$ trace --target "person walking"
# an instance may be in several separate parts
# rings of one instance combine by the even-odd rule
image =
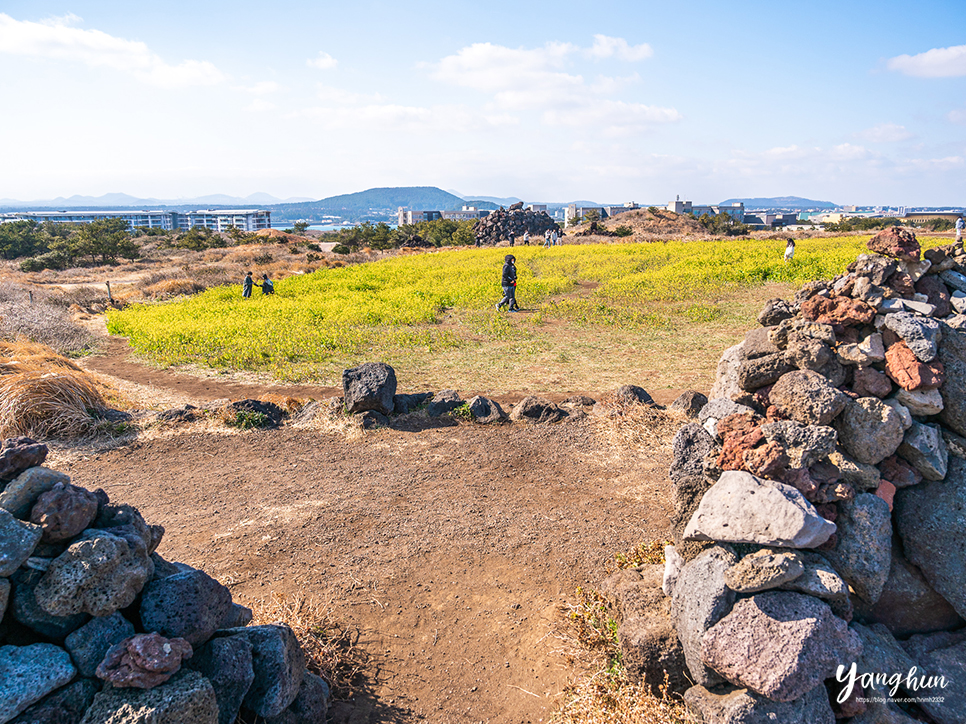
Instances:
[[[503,289],[504,295],[500,302],[495,306],[498,311],[506,304],[510,312],[520,311],[515,298],[515,290],[517,282],[517,272],[515,266],[515,257],[510,254],[506,255],[501,277],[501,285]]]
[[[961,245],[964,225],[964,220],[961,215],[955,222],[956,238],[956,243]]]
[[[784,254],[784,260],[786,263],[792,260],[794,255],[795,247],[795,243],[793,239],[789,239],[787,243],[786,248]]]
[[[551,242],[553,246],[558,245],[559,241],[559,237],[557,232],[555,228],[551,233]]]
[[[549,248],[551,245],[551,230],[547,229],[544,234],[545,238],[545,247]]]
[[[529,246],[530,240],[530,235],[529,230],[525,230],[524,234],[523,235],[523,239],[524,245]]]
[[[250,298],[252,294],[254,284],[252,275],[252,271],[248,271],[244,279],[243,284],[243,298]]]

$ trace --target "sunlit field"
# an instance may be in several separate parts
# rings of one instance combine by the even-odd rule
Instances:
[[[718,354],[754,324],[754,317],[767,297],[787,295],[803,282],[838,275],[863,250],[869,235],[799,241],[793,262],[783,262],[783,240],[732,240],[514,248],[519,276],[517,295],[523,314],[498,313],[494,308],[502,293],[498,282],[506,248],[455,250],[399,257],[288,278],[277,282],[275,296],[242,299],[240,286],[216,287],[196,296],[163,303],[136,305],[109,314],[108,330],[128,337],[134,350],[163,366],[194,364],[221,370],[262,372],[280,380],[338,384],[343,368],[367,360],[387,361],[413,383],[457,385],[479,390],[530,390],[551,386],[566,389],[595,389],[636,380],[667,387],[708,384]]]

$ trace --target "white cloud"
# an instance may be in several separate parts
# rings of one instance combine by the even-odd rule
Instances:
[[[252,101],[245,109],[246,110],[254,112],[263,112],[277,109],[276,104],[261,97],[255,97]]]
[[[908,140],[914,137],[904,126],[892,123],[881,123],[861,132],[857,135],[870,142],[877,143],[890,143]]]
[[[901,55],[890,59],[887,64],[888,68],[910,76],[935,78],[940,77],[957,77],[966,76],[966,45],[944,48],[937,48],[915,55]]]
[[[643,60],[653,56],[653,49],[648,43],[632,46],[624,39],[606,36],[598,33],[594,38],[594,43],[588,54],[595,58],[609,58],[615,56],[621,60],[632,62]]]
[[[143,82],[166,88],[173,88],[196,85],[211,85],[223,82],[227,77],[211,63],[206,61],[186,60],[176,65],[168,64],[141,42],[118,38],[97,30],[85,30],[71,26],[82,19],[71,14],[38,22],[16,20],[0,12],[0,53],[26,57],[42,58],[79,63],[92,67],[104,67],[130,74]]]
[[[314,58],[306,60],[308,66],[323,70],[329,70],[334,68],[338,65],[338,61],[329,54],[321,50],[318,55]]]
[[[262,81],[240,89],[257,96],[270,94],[278,91],[282,88],[276,81]]]
[[[966,108],[962,109],[955,109],[951,111],[947,114],[947,119],[953,123],[966,125]]]
[[[357,105],[379,103],[383,102],[383,97],[378,94],[367,94],[359,93],[328,85],[318,84],[316,87],[316,93],[319,99],[329,104],[342,105]]]
[[[580,59],[617,57],[623,60],[640,60],[653,54],[647,45],[630,46],[624,39],[597,35],[592,48],[581,48],[570,43],[550,42],[538,48],[511,48],[490,43],[473,44],[428,66],[434,79],[452,85],[479,91],[490,95],[493,108],[508,111],[537,110],[546,125],[596,127],[611,135],[639,131],[651,126],[681,120],[681,114],[676,110],[611,97],[630,85],[640,83],[640,76],[636,73],[628,77],[597,76],[589,83],[582,74],[573,72],[571,66]]]

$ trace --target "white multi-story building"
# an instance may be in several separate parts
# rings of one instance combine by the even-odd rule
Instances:
[[[271,228],[271,212],[266,210],[202,210],[187,212],[152,210],[108,210],[104,211],[72,210],[70,211],[38,211],[16,212],[0,215],[0,221],[33,220],[40,222],[50,221],[56,223],[86,224],[105,219],[122,218],[127,222],[130,229],[141,227],[168,230],[187,230],[195,226],[202,226],[218,232],[226,232],[232,225],[243,231],[249,232]]]
[[[728,205],[693,205],[691,201],[681,201],[679,197],[674,201],[670,202],[665,208],[669,211],[679,214],[692,214],[697,217],[707,214],[717,215],[723,213],[730,215],[737,222],[742,224],[744,217],[744,206],[742,202],[738,202]]]

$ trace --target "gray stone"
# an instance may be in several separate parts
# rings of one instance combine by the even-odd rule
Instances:
[[[966,439],[945,428],[942,428],[943,438],[947,446],[947,451],[951,454],[961,458],[966,459]]]
[[[739,593],[754,593],[779,587],[802,576],[805,571],[803,560],[796,552],[770,549],[766,548],[745,556],[734,566],[728,569],[725,575],[725,581],[729,588]]]
[[[943,400],[939,389],[919,390],[910,391],[900,387],[895,397],[898,402],[909,410],[912,415],[923,417],[935,415],[941,412],[943,408]]]
[[[412,394],[396,394],[393,399],[394,403],[393,412],[397,415],[404,415],[413,412],[419,407],[427,402],[432,397],[433,393],[416,393]]]
[[[945,381],[940,389],[944,404],[944,408],[939,417],[941,421],[959,435],[966,436],[966,334],[947,326],[943,330],[943,335],[937,360],[943,365],[945,372]]]
[[[956,271],[948,270],[949,271],[944,271],[939,275],[943,282],[952,288],[962,292],[966,292],[966,276]]]
[[[657,406],[650,394],[644,388],[634,385],[623,385],[616,390],[615,395],[615,400],[620,403],[626,405],[635,405],[640,404],[653,407]]]
[[[800,318],[796,318],[783,321],[769,332],[769,336],[772,342],[780,349],[786,349],[788,345],[806,339],[813,339],[833,347],[836,341],[834,331],[831,325],[822,323],[808,321]]]
[[[183,669],[166,682],[150,689],[106,687],[94,697],[93,703],[82,720],[82,724],[218,724],[218,709],[214,691],[210,682],[198,672]]]
[[[779,353],[780,351],[771,341],[769,337],[770,327],[766,326],[752,329],[746,333],[742,347],[742,359],[749,360],[772,355]]]
[[[683,542],[683,533],[686,526],[697,509],[703,496],[711,486],[714,481],[703,475],[680,477],[673,482],[672,489],[675,512],[672,518],[672,526],[673,540],[677,543]],[[716,458],[716,453],[708,456]]]
[[[217,627],[219,629],[234,628],[246,626],[253,620],[253,613],[251,609],[240,604],[232,603],[232,604],[225,616],[219,623]]]
[[[4,509],[0,509],[0,577],[8,577],[15,571],[29,558],[40,541],[42,534],[42,530],[39,526],[19,520]]]
[[[677,482],[686,477],[703,476],[703,461],[708,454],[719,448],[713,437],[700,424],[690,423],[681,427],[675,435],[672,442],[672,451],[673,457],[669,472],[669,476],[672,481]]]
[[[899,415],[904,430],[908,430],[912,425],[913,421],[911,412],[906,406],[899,402],[897,398],[888,398],[881,401]]]
[[[763,480],[743,471],[726,471],[703,497],[698,508],[687,525],[684,535],[687,540],[712,540],[795,548],[812,548],[822,545],[836,530],[836,525],[822,518],[798,490],[785,484]]]
[[[477,395],[466,402],[475,421],[481,424],[487,424],[499,422],[506,420],[507,416],[500,405],[496,401]]]
[[[679,638],[684,650],[687,667],[696,683],[712,686],[723,681],[719,676],[705,667],[701,655],[702,641],[706,631],[728,613],[735,600],[735,594],[726,584],[724,578],[726,570],[737,562],[737,558],[731,550],[725,547],[716,546],[700,554],[683,567],[672,599],[671,612]]]
[[[868,278],[872,284],[883,285],[890,276],[897,270],[898,266],[896,260],[877,254],[861,254],[850,268],[856,275]]]
[[[827,379],[817,372],[806,370],[800,370],[786,373],[775,383],[769,394],[770,401],[786,412],[793,419],[805,425],[827,425],[842,412],[848,397],[831,385]]]
[[[328,701],[330,694],[328,684],[320,677],[307,672],[298,695],[289,708],[276,717],[271,717],[264,720],[264,724],[315,724],[327,721]]]
[[[7,722],[53,691],[70,682],[76,674],[76,670],[71,663],[70,658],[64,650],[51,644],[39,643],[23,647],[5,646],[0,647],[0,722]]]
[[[0,489],[4,488],[3,483],[9,482],[26,469],[42,465],[46,458],[48,451],[47,446],[28,437],[21,436],[0,440]]]
[[[2,621],[6,611],[10,593],[11,585],[8,579],[2,578],[0,581],[0,621]]]
[[[945,478],[948,466],[948,451],[939,426],[929,425],[914,422],[906,433],[897,452],[906,460],[927,480],[941,480]]]
[[[768,441],[777,443],[783,447],[790,460],[789,468],[809,467],[822,460],[835,451],[837,433],[832,427],[813,425],[806,426],[792,421],[779,421],[762,425],[760,429]]]
[[[966,331],[966,314],[961,312],[957,314],[949,317],[942,321],[950,327],[950,328],[961,332]]]
[[[847,455],[840,448],[829,455],[829,460],[840,471],[840,480],[849,484],[858,491],[873,490],[878,487],[881,477],[879,470],[873,465],[858,462]]]
[[[685,563],[684,559],[674,545],[668,545],[664,547],[665,565],[662,580],[662,589],[666,596],[673,596],[674,589],[679,578]]]
[[[832,349],[826,344],[817,340],[801,338],[794,338],[787,346],[784,354],[787,361],[792,367],[803,370],[812,370],[820,373],[829,366],[833,359]]]
[[[159,633],[168,638],[183,638],[194,647],[208,640],[231,609],[231,594],[227,588],[199,569],[148,582],[141,595],[140,617],[145,630]]]
[[[948,633],[939,633],[913,636],[901,645],[921,669],[916,675],[922,685],[912,695],[920,699],[919,706],[936,721],[944,724],[948,722],[960,724],[966,715],[966,632]],[[945,686],[940,685],[939,676],[944,679]]]
[[[766,592],[738,601],[730,613],[707,631],[702,644],[703,661],[712,669],[737,686],[744,686],[774,701],[789,702],[800,698],[831,677],[842,660],[852,660],[862,652],[861,641],[842,619],[835,616],[827,604],[813,597],[791,592]]]
[[[950,460],[946,479],[942,481],[925,481],[918,485],[901,489],[895,494],[894,515],[907,560],[917,566],[930,584],[960,615],[966,618],[966,512],[966,461],[954,456]]]
[[[663,566],[659,564],[651,564],[630,569],[620,569],[609,576],[600,584],[599,591],[620,614],[620,618],[627,619],[639,616],[646,616],[656,612],[663,612],[667,600],[661,587],[663,576]]]
[[[24,520],[29,518],[31,508],[41,495],[51,489],[58,483],[69,484],[71,479],[63,473],[43,467],[32,467],[21,473],[0,492],[0,508],[7,511],[17,518]]]
[[[851,292],[851,296],[864,302],[876,309],[880,307],[884,300],[885,290],[882,286],[874,284],[867,277],[859,277],[856,281]]]
[[[342,377],[346,412],[355,413],[372,410],[385,415],[392,414],[397,383],[394,369],[387,364],[370,362],[351,369],[344,370]]]
[[[708,398],[703,394],[694,390],[689,390],[679,395],[667,409],[684,413],[689,419],[697,419],[701,410],[708,403]]]
[[[834,425],[838,433],[840,443],[850,456],[865,464],[875,465],[896,452],[903,438],[904,428],[901,420],[894,410],[877,398],[865,397],[857,400],[849,400],[842,414]]]
[[[782,589],[814,596],[825,601],[829,604],[835,614],[844,617],[851,609],[849,590],[848,586],[827,560],[818,554],[806,551],[800,551],[799,556],[804,566],[804,573],[799,577],[783,585]]]
[[[776,352],[776,353],[755,358],[742,360],[738,367],[738,384],[743,390],[752,391],[771,384],[778,380],[782,375],[794,368],[786,361],[784,352]]]
[[[892,528],[889,506],[882,498],[869,493],[860,493],[851,501],[838,503],[839,514],[836,520],[838,528],[838,542],[836,548],[823,552],[825,556],[835,569],[849,584],[858,596],[868,603],[873,604],[877,601],[884,587],[890,569]]]
[[[913,314],[909,312],[899,312],[886,316],[885,326],[905,341],[907,345],[921,362],[931,362],[937,355],[939,342],[941,337],[940,324],[935,320]]]
[[[785,300],[779,298],[775,298],[767,301],[761,312],[758,314],[757,321],[765,328],[779,324],[783,320],[792,318],[795,314],[795,309]]]
[[[241,637],[214,638],[196,652],[185,664],[189,668],[201,673],[209,680],[213,688],[218,707],[218,724],[234,724],[245,696],[254,680],[252,645]]]
[[[865,337],[856,344],[848,344],[840,345],[837,351],[838,356],[843,363],[860,366],[867,366],[885,361],[885,351],[881,334],[873,333]]]
[[[293,631],[285,624],[266,625],[229,629],[217,632],[216,637],[239,637],[251,644],[252,648],[255,679],[244,698],[244,706],[262,717],[277,716],[293,702],[301,685],[305,669],[305,657]]]
[[[509,416],[510,420],[517,422],[527,422],[535,424],[546,424],[560,421],[568,417],[568,412],[550,401],[536,396],[528,396],[514,406]]]
[[[426,405],[426,414],[432,417],[437,417],[452,412],[465,403],[456,390],[442,390],[435,393]]]
[[[12,593],[9,607],[12,618],[19,623],[42,636],[57,642],[63,641],[67,635],[79,628],[88,620],[88,615],[81,613],[65,616],[52,615],[40,606],[36,599],[35,588],[42,576],[41,572],[35,570],[19,569],[11,579]]]
[[[732,396],[741,394],[742,390],[738,383],[738,376],[737,372],[742,356],[742,343],[725,350],[717,365],[716,378],[708,397],[712,401],[716,398],[731,400]]]
[[[952,294],[950,298],[950,304],[953,310],[959,315],[966,313],[966,293],[957,289]]]
[[[83,612],[96,616],[106,616],[131,604],[153,574],[153,563],[142,539],[132,534],[125,537],[104,530],[88,529],[78,536],[65,552],[54,560],[36,587],[35,594],[40,606],[54,615],[65,616]]]
[[[103,660],[108,650],[115,644],[136,634],[134,626],[117,611],[107,616],[92,619],[66,637],[64,645],[81,676],[88,678],[94,678],[98,666]]]
[[[848,724],[919,724],[921,720],[913,719],[907,715],[892,702],[880,700],[880,697],[873,697],[866,704],[866,711],[850,719]]]
[[[98,689],[97,683],[86,678],[54,691],[39,702],[31,706],[11,721],[11,724],[80,724]]]
[[[684,702],[691,711],[698,715],[702,724],[833,724],[836,720],[824,687],[818,685],[799,699],[791,702],[776,702],[744,688],[740,688],[721,693],[713,692],[702,686],[694,686],[684,693]]]
[[[918,261],[913,261],[899,260],[899,269],[905,273],[911,278],[913,282],[917,282],[929,271],[932,266],[932,262],[926,258]]]

